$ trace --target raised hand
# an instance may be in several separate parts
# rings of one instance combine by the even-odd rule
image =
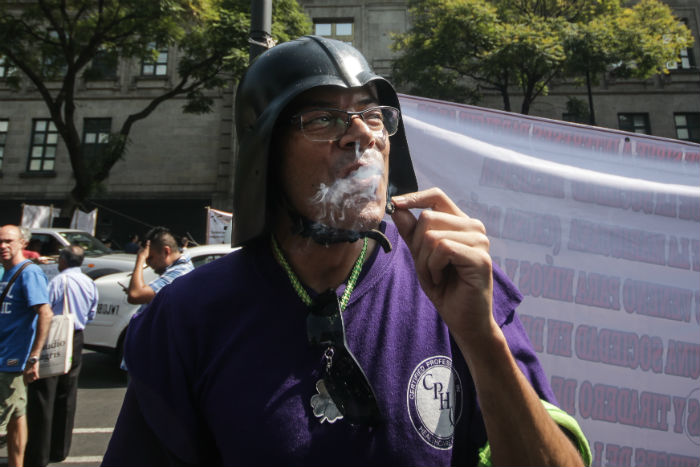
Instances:
[[[489,252],[489,243],[483,223],[468,216],[439,188],[431,189],[391,198],[397,209],[392,215],[399,232],[406,242],[413,256],[418,276],[424,291],[436,307],[455,338],[459,341],[494,331],[496,326],[492,316],[492,264]],[[417,220],[409,209],[423,209]]]

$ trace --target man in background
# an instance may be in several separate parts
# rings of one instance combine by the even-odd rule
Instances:
[[[147,304],[151,302],[159,291],[178,277],[192,271],[194,267],[188,254],[181,252],[180,247],[172,233],[166,227],[155,227],[146,234],[143,246],[139,249],[134,269],[127,292],[128,296],[127,301],[132,304]],[[152,268],[160,277],[146,284],[143,277],[143,270],[146,265]]]
[[[30,466],[44,466],[51,462],[61,462],[67,457],[70,450],[77,402],[78,380],[82,362],[83,332],[86,324],[93,319],[97,309],[98,293],[95,283],[79,269],[84,259],[84,250],[79,246],[73,245],[65,248],[59,253],[58,264],[59,274],[50,281],[48,287],[50,304],[55,314],[63,314],[65,300],[68,304],[69,310],[74,316],[73,355],[71,368],[67,374],[36,380],[28,386],[28,426],[29,432],[25,465]]]
[[[26,243],[22,252],[24,257],[38,263],[40,256],[39,252],[29,249],[29,243],[31,240],[31,233],[29,229],[25,227],[19,227],[23,239]]]
[[[0,306],[0,432],[7,430],[8,467],[23,466],[27,438],[27,428],[26,411],[27,404],[26,385],[39,378],[39,356],[49,329],[52,313],[49,303],[46,277],[39,267],[33,264],[23,256],[22,251],[26,245],[19,228],[14,225],[7,225],[0,228],[0,260],[5,271],[0,281],[0,293],[7,292]],[[16,274],[16,278],[12,284],[7,285]]]
[[[133,254],[137,253],[140,247],[138,241],[139,243],[139,236],[136,234],[131,234],[129,237],[129,241],[125,244],[124,251],[127,253],[133,253]]]

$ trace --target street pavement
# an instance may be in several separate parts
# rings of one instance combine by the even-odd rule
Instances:
[[[116,421],[126,389],[127,380],[126,373],[119,369],[114,357],[110,355],[83,350],[83,365],[79,379],[78,400],[71,450],[69,457],[60,463],[49,464],[49,466],[59,466],[63,465],[93,467],[100,465]],[[7,466],[7,452],[4,446],[0,451],[0,467]]]

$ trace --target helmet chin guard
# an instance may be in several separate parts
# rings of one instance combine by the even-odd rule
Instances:
[[[359,51],[350,45],[339,41],[318,36],[305,36],[299,39],[277,45],[257,57],[252,63],[242,78],[237,88],[235,110],[238,146],[234,182],[232,246],[238,246],[269,231],[268,216],[275,200],[271,199],[268,184],[268,165],[273,134],[277,120],[294,98],[311,89],[322,86],[335,86],[346,89],[362,87],[371,84],[375,86],[380,105],[387,105],[400,108],[397,95],[391,84],[384,78],[375,74]],[[417,185],[403,125],[400,120],[398,132],[390,137],[389,180],[391,195],[417,191]]]

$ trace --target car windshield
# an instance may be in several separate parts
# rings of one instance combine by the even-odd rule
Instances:
[[[113,251],[96,238],[89,234],[84,232],[60,232],[59,234],[70,244],[78,245],[84,249],[86,255],[93,256],[107,254],[111,253]]]

